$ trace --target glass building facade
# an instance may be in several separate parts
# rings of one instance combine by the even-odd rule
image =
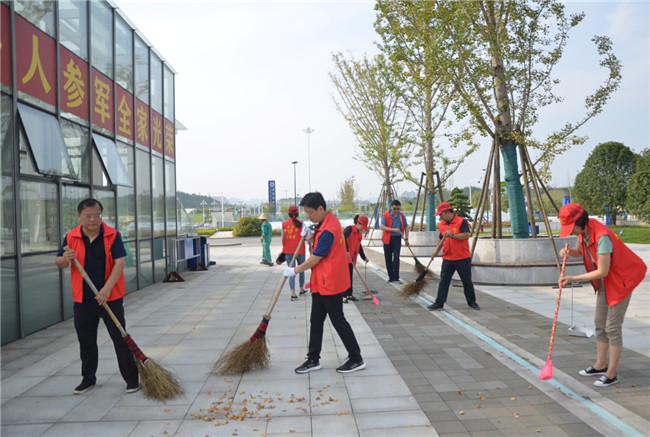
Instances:
[[[103,222],[121,231],[127,253],[125,275],[127,294],[163,279],[173,266],[169,258],[179,234],[179,211],[176,202],[174,71],[112,2],[102,0],[15,0],[1,2],[0,42],[2,207],[0,214],[1,298],[1,339],[4,344],[71,317],[73,308],[68,270],[60,271],[54,263],[54,257],[66,233],[78,224],[76,207],[80,200],[92,196],[104,204]]]

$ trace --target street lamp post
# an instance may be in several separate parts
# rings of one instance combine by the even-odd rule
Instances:
[[[211,202],[212,207],[210,216],[211,218],[211,223],[214,223],[213,214],[214,214],[214,210],[217,204],[216,200],[212,199],[214,200]]]
[[[297,203],[296,184],[296,165],[298,162],[299,161],[294,161],[292,162],[294,169],[294,207]]]
[[[202,205],[202,210],[203,222],[205,222],[205,207],[207,204],[208,203],[204,200],[203,199],[200,203],[201,207]]]
[[[303,130],[306,134],[307,132],[308,140],[308,184],[309,192],[311,192],[311,181],[310,160],[310,134],[314,132],[315,130],[309,127]]]
[[[222,228],[225,227],[224,220],[224,200],[223,191],[221,194],[221,218]]]

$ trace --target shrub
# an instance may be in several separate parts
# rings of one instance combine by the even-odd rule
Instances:
[[[200,236],[205,236],[209,237],[215,233],[217,231],[213,228],[204,229],[206,228],[202,229],[197,229],[197,234]]]
[[[261,236],[261,223],[258,218],[246,217],[241,217],[237,222],[233,230],[233,237],[257,236]]]

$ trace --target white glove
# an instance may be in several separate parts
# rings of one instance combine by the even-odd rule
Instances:
[[[306,241],[311,239],[313,235],[311,230],[308,226],[304,226],[301,231],[301,237],[304,237]]]
[[[294,267],[286,267],[284,271],[284,276],[289,278],[294,277],[296,276],[295,269]]]

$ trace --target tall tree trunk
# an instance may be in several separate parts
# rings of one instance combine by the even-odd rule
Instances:
[[[500,147],[503,158],[510,217],[512,234],[514,239],[523,238],[528,238],[528,230],[525,200],[523,189],[520,180],[518,169],[517,152],[517,143],[510,142]]]

